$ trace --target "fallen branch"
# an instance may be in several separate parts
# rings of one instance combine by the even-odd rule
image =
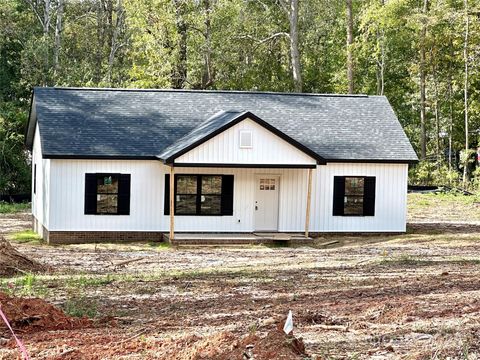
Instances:
[[[131,259],[124,261],[118,263],[113,266],[117,267],[124,266],[130,263],[136,262],[141,260],[145,259],[145,257],[141,257],[143,258]]]

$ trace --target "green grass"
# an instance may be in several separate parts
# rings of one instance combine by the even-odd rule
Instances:
[[[412,193],[408,195],[408,217],[411,222],[422,221],[443,221],[447,222],[454,221],[462,222],[469,221],[480,221],[480,195],[466,195],[456,192],[448,193],[428,194]]]
[[[148,242],[148,246],[157,250],[171,249],[171,244],[167,242],[163,241],[165,242]]]
[[[11,240],[21,243],[40,243],[42,240],[40,236],[36,233],[31,230],[27,230],[15,233],[11,236]]]
[[[82,295],[83,296],[75,296],[68,298],[63,307],[66,314],[73,317],[84,317],[93,318],[98,315],[98,305],[96,300],[87,297]]]
[[[27,202],[23,203],[9,203],[2,201],[0,201],[0,214],[9,214],[27,211],[31,209],[31,203]]]
[[[45,297],[48,293],[48,289],[43,281],[38,277],[40,276],[30,273],[28,273],[23,276],[19,276],[8,279],[2,280],[0,282],[0,291],[7,293],[14,296],[31,297]]]
[[[88,275],[73,276],[67,279],[66,282],[67,286],[74,288],[78,288],[83,287],[81,288],[89,287],[102,286],[107,285],[115,281],[113,277],[109,274],[103,276],[86,276]]]

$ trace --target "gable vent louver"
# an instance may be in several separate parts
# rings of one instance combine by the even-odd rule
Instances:
[[[240,133],[240,138],[239,142],[240,144],[240,148],[252,148],[253,146],[253,134],[251,130],[241,130]]]

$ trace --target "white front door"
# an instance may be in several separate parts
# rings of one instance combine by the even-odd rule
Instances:
[[[264,175],[260,175],[256,177],[255,204],[255,231],[278,231],[278,212],[279,190],[279,183],[280,177],[278,176]]]

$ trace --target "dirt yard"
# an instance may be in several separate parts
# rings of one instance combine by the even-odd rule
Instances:
[[[411,195],[409,199],[411,230],[405,235],[344,237],[332,236],[318,239],[315,248],[271,248],[262,246],[171,248],[156,244],[46,246],[35,242],[12,243],[18,250],[55,269],[49,274],[25,275],[1,280],[0,290],[11,295],[37,296],[62,309],[71,316],[88,317],[94,320],[66,330],[44,330],[18,326],[18,333],[34,359],[248,359],[250,350],[255,360],[274,358],[269,352],[275,340],[276,352],[281,346],[292,347],[290,339],[269,337],[262,340],[292,309],[295,336],[303,338],[307,355],[284,355],[283,359],[477,359],[480,355],[480,235],[479,208],[474,201],[453,198],[447,201],[427,195]],[[15,344],[0,324],[0,359],[19,359]],[[11,217],[23,215],[1,215],[0,226],[19,231]],[[463,217],[451,216],[450,206],[461,208]],[[339,239],[337,244],[326,246],[321,245]]]

